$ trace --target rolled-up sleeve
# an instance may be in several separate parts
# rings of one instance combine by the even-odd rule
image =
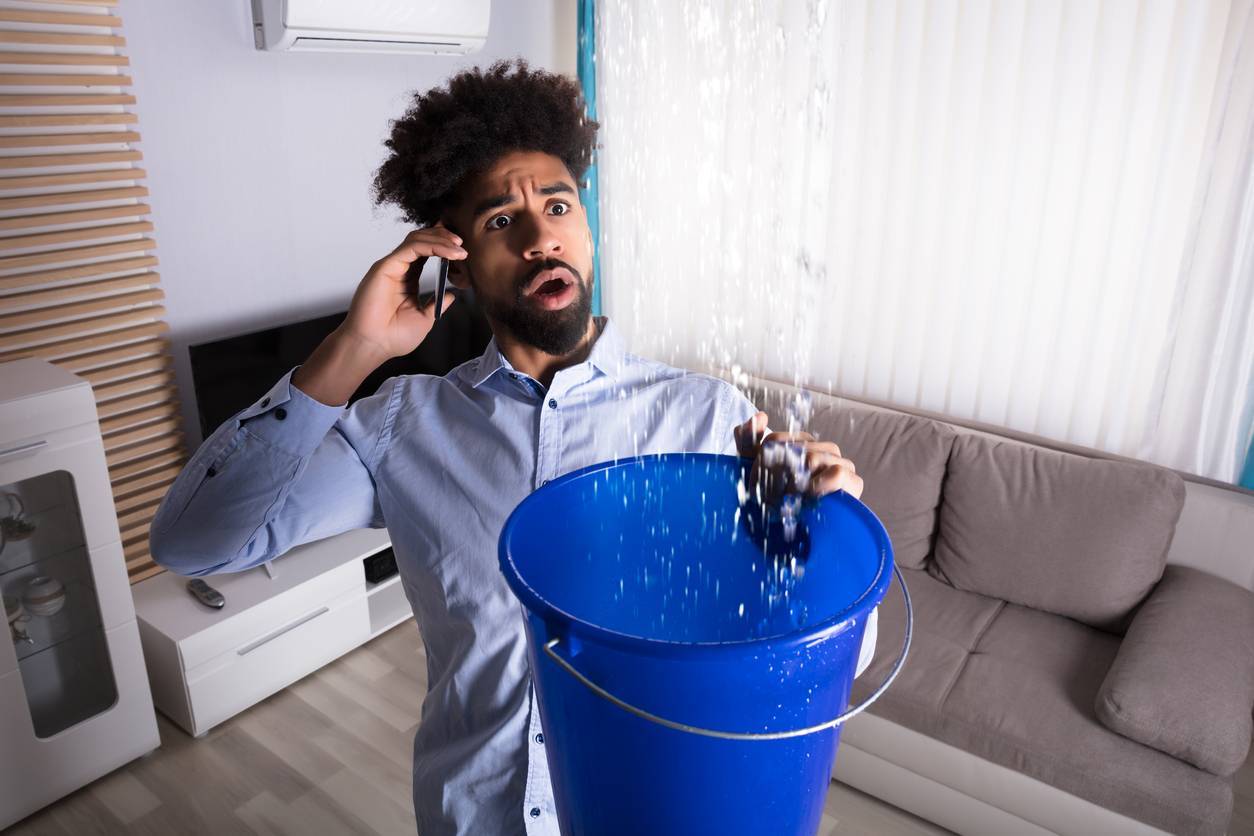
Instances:
[[[150,529],[150,550],[156,563],[182,575],[196,576],[247,569],[277,557],[297,545],[357,528],[379,528],[385,525],[372,472],[403,388],[401,378],[389,378],[375,394],[348,407],[324,405],[290,384],[293,368],[256,402],[231,418],[205,440],[178,476],[158,508]]]
[[[878,632],[878,606],[869,613],[860,648],[859,656],[855,671],[855,678],[861,675],[870,665],[874,658]]]
[[[745,423],[758,412],[757,407],[736,387],[728,383],[719,387],[718,421],[717,425],[726,427],[726,433],[722,440],[722,448],[720,452],[725,455],[739,455],[734,433],[735,428]]]

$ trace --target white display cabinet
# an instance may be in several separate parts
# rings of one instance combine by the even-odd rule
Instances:
[[[89,382],[45,361],[26,359],[0,364],[0,589],[7,626],[0,638],[0,829],[160,745],[142,654],[93,392]]]

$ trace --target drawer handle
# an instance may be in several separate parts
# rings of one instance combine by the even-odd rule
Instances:
[[[319,609],[304,616],[241,648],[237,651],[238,655],[243,656],[271,641],[312,620],[330,611],[328,607],[324,606]]]
[[[16,447],[6,450],[0,451],[0,458],[19,455],[25,453],[32,452],[49,444],[45,439]]]

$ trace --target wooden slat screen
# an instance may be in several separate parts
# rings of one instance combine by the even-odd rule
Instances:
[[[44,358],[89,380],[95,394],[128,573],[133,583],[159,571],[148,553],[148,527],[158,504],[186,460],[160,287],[142,154],[134,145],[141,141],[129,69],[115,0],[60,0],[56,3],[0,1],[0,362],[33,356]]]

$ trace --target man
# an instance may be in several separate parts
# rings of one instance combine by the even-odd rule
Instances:
[[[296,545],[354,528],[386,526],[426,648],[430,681],[414,746],[413,789],[418,828],[423,835],[558,833],[539,717],[530,678],[521,609],[497,567],[497,540],[506,517],[526,495],[555,477],[593,463],[638,454],[691,451],[757,455],[763,444],[785,440],[781,434],[766,435],[766,419],[732,385],[630,355],[609,320],[590,316],[593,242],[576,186],[590,160],[597,124],[586,120],[578,88],[565,77],[531,70],[521,62],[460,73],[444,87],[418,96],[408,113],[393,124],[388,158],[375,180],[377,202],[397,203],[418,229],[371,267],[355,292],[346,321],[301,365],[205,440],[164,499],[151,528],[152,553],[159,563],[187,576],[242,570],[277,556]],[[412,352],[432,328],[432,307],[419,307],[405,281],[410,265],[434,256],[449,259],[452,284],[474,290],[495,335],[483,355],[440,378],[421,375],[389,378],[376,393],[344,409],[350,394],[385,360]],[[811,493],[861,492],[862,482],[835,444],[792,438],[805,447]]]

